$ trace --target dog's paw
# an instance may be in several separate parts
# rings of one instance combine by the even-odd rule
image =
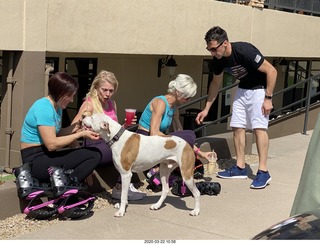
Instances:
[[[157,210],[161,207],[159,206],[161,205],[155,204],[151,206],[150,209],[153,210]]]
[[[193,209],[195,210],[190,211],[189,215],[194,216],[198,216],[200,214],[200,210],[199,210]]]
[[[124,215],[124,211],[117,210],[119,211],[115,212],[114,217],[123,217]]]

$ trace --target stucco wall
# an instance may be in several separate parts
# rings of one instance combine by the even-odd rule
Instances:
[[[262,52],[267,56],[314,57],[320,57],[319,26],[320,18],[311,16],[288,13],[280,11],[265,9],[261,10],[247,6],[234,4],[211,0],[129,0],[67,0],[1,0],[0,5],[0,24],[1,34],[0,43],[0,50],[12,50],[74,52],[103,53],[134,54],[162,54],[185,55],[207,55],[203,41],[203,37],[206,31],[214,25],[220,25],[228,31],[230,41],[249,41],[260,47]]]

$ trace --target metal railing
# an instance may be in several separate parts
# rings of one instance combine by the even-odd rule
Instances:
[[[320,14],[320,1],[318,0],[265,0],[265,5],[273,9],[288,11],[297,12],[301,11],[312,14]]]
[[[193,130],[195,133],[201,131],[205,137],[207,135],[206,130],[207,127],[213,125],[217,124],[231,116],[231,113],[228,114],[223,116],[213,121],[209,121],[202,123],[204,124]],[[208,95],[206,95],[191,101],[189,103],[182,105],[177,108],[180,110],[186,108],[192,105],[205,100],[206,98],[207,100]],[[217,98],[220,93],[222,96],[222,93],[234,87],[238,86],[238,82],[237,82],[228,86],[221,88],[218,92]]]
[[[273,110],[270,114],[270,117],[279,114],[279,113],[295,106],[296,105],[300,104],[299,110],[305,109],[305,114],[304,123],[303,127],[302,134],[306,134],[309,114],[311,99],[312,98],[320,95],[320,91],[312,94],[310,93],[315,81],[319,86],[320,80],[320,73],[307,79],[297,82],[297,83],[279,91],[273,93],[273,97],[277,96],[282,95],[286,92],[293,90],[297,87],[307,83],[307,88],[306,96],[289,104]],[[232,113],[230,113],[221,117],[213,121],[209,121],[205,122],[197,128],[193,130],[195,133],[201,131],[203,136],[207,136],[206,130],[208,126],[211,126],[219,123],[227,118],[231,117]],[[186,104],[179,106],[179,110],[184,109],[192,105],[207,99],[207,94]],[[238,82],[233,84],[225,87],[219,90],[218,95],[238,85]]]
[[[295,13],[301,13],[316,16],[320,16],[320,0],[265,0],[264,3],[265,8]],[[233,3],[237,3],[237,1],[235,0],[217,0],[220,1]],[[247,0],[244,2],[249,3],[250,1],[251,0]],[[243,2],[245,1],[240,1]]]
[[[307,91],[306,96],[285,106],[273,111],[270,115],[271,116],[279,113],[280,112],[299,104],[301,104],[300,108],[298,109],[305,109],[305,116],[302,134],[306,134],[310,107],[311,99],[312,98],[317,96],[320,95],[320,91],[313,94],[311,94],[311,90],[313,87],[313,82],[316,82],[319,86],[320,80],[320,73],[316,75],[304,80],[300,81],[293,85],[284,89],[274,93],[273,96],[277,96],[286,92],[292,90],[297,87],[307,83]],[[302,104],[306,102],[305,106]]]

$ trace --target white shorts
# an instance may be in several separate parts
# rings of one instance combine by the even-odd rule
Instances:
[[[262,106],[264,101],[265,95],[265,89],[260,89],[250,90],[238,88],[236,92],[234,100],[232,109],[232,113],[230,125],[231,127],[240,128],[244,128],[252,130],[255,129],[268,129],[269,115],[263,115],[262,110]]]

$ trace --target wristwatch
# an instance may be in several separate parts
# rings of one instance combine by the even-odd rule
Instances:
[[[272,98],[272,96],[265,95],[265,99],[271,100]]]

